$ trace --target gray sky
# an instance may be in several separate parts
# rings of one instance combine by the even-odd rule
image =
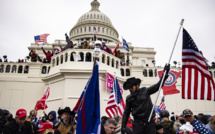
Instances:
[[[179,24],[182,18],[185,18],[184,27],[189,33],[198,47],[209,61],[209,63],[215,61],[215,55],[214,51],[215,45],[215,0],[98,0],[100,3],[100,11],[107,15],[111,20],[113,25],[119,33],[120,37],[119,36],[120,41],[122,36],[125,38],[127,42],[131,42],[133,46],[144,47],[153,47],[157,52],[156,57],[156,65],[164,66],[168,62],[178,31],[180,25]],[[51,34],[47,37],[48,43],[52,43],[57,39],[65,39],[64,33],[69,32],[76,23],[80,16],[89,11],[91,8],[90,3],[94,0],[0,0],[0,19],[1,17],[0,26],[0,56],[7,55],[9,61],[17,61],[18,58],[22,59],[29,54],[27,47],[30,46],[30,43],[34,43],[34,36],[41,34],[47,33]],[[181,54],[182,36],[181,32],[170,64],[172,64],[174,60],[181,61]]]

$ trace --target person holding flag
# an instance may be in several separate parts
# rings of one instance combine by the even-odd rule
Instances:
[[[150,116],[151,108],[152,110],[153,106],[150,96],[152,94],[153,94],[159,90],[160,83],[162,86],[168,77],[168,73],[170,69],[170,65],[168,63],[164,68],[164,72],[166,72],[163,83],[161,83],[161,80],[156,84],[152,86],[147,88],[145,87],[140,88],[139,85],[140,87],[141,80],[137,78],[133,77],[132,78],[128,78],[124,84],[123,85],[124,90],[129,90],[131,94],[127,96],[126,100],[126,104],[124,112],[123,117],[121,132],[123,134],[125,134],[125,131],[126,125],[131,111],[134,118],[133,129],[133,133],[136,134],[144,133],[145,134],[155,134],[156,132],[154,117],[155,117],[155,113],[153,110],[153,114],[149,122],[148,123],[148,119]]]

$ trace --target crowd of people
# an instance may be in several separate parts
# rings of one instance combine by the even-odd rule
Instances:
[[[56,48],[55,47],[52,51],[48,50],[47,53],[42,46],[41,48],[46,57],[42,59],[40,57],[36,52],[35,50],[31,50],[29,54],[30,58],[31,58],[31,62],[37,62],[50,63],[51,61],[52,56],[60,53],[61,52],[65,51],[65,50],[70,48],[71,49],[93,49],[95,48],[95,44],[91,43],[87,42],[89,41],[84,40],[80,45],[76,43],[77,44],[72,44],[74,43],[70,40],[66,43],[68,44],[64,47],[62,47],[59,43],[59,46],[61,50],[60,50]],[[122,56],[120,53],[119,46],[118,44],[113,51],[107,46],[105,41],[95,41],[100,43],[100,50],[102,50],[119,58],[123,57]],[[80,60],[84,59],[83,58],[83,54],[80,55]],[[91,58],[87,57],[86,56],[86,60]]]
[[[149,87],[144,87],[140,88],[141,79],[135,78],[136,77],[128,78],[123,85],[123,90],[129,90],[131,94],[126,97],[126,105],[122,117],[116,115],[113,119],[102,115],[101,122],[101,134],[198,134],[215,134],[215,116],[205,115],[201,113],[196,116],[192,114],[194,113],[189,109],[185,109],[180,116],[174,116],[170,117],[169,111],[163,110],[160,112],[159,117],[156,117],[155,111],[151,114],[150,115],[153,106],[150,95],[158,91],[160,85],[163,86],[164,82],[168,77],[168,73],[170,69],[170,65],[168,63],[164,68],[164,72],[162,77],[164,77],[164,81],[160,80],[155,84]],[[27,117],[27,111],[24,109],[18,109],[14,118],[12,114],[8,111],[3,109],[0,110],[0,134],[66,134],[75,134],[77,124],[76,119],[75,112],[70,109],[70,107],[66,107],[62,109],[59,108],[57,112],[55,111],[51,111],[47,114],[43,111],[43,117],[37,117],[37,111],[32,109]],[[130,115],[130,114],[132,114],[132,120]]]
[[[125,127],[122,121],[122,117],[117,115],[112,118],[105,116],[101,116],[101,134],[143,134],[141,133],[136,131],[137,127],[143,127],[143,130],[147,130],[143,133],[148,133],[149,129],[155,130],[155,134],[211,134],[215,134],[215,116],[208,115],[204,115],[202,112],[197,115],[193,115],[193,112],[189,109],[185,109],[180,116],[172,114],[171,118],[168,111],[166,110],[161,111],[158,117],[153,118],[153,122],[155,122],[154,126],[150,124],[150,122],[146,123],[144,128],[144,124],[138,125],[133,119],[129,118]],[[75,114],[68,106],[63,109],[59,109],[56,113],[56,111],[51,111],[47,114],[43,110],[43,116],[38,118],[36,110],[31,110],[28,115],[26,109],[18,109],[16,113],[15,118],[8,110],[0,109],[0,134],[75,134],[77,122],[74,120]],[[149,128],[145,126],[151,126]]]

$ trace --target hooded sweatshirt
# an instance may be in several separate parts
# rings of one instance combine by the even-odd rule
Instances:
[[[49,121],[53,122],[53,126],[54,125],[59,122],[56,120],[56,112],[55,111],[51,111],[50,113],[49,111],[48,118],[51,113],[53,116],[53,118]]]

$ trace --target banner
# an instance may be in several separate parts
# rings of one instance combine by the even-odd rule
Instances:
[[[162,96],[174,94],[180,93],[180,92],[176,87],[177,79],[181,74],[183,72],[179,71],[176,71],[170,70],[168,74],[169,76],[167,80],[165,82],[163,87],[162,88],[161,94]],[[159,72],[158,70],[158,75],[159,79],[161,78],[163,71],[164,70],[160,70]]]

